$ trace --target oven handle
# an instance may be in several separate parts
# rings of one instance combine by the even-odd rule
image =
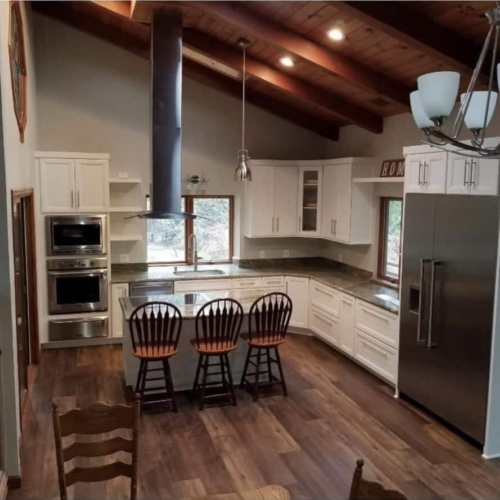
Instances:
[[[82,275],[86,275],[90,276],[98,274],[101,275],[107,274],[107,269],[99,269],[85,270],[81,269],[83,270],[59,271],[48,271],[48,274],[54,276],[61,276]]]

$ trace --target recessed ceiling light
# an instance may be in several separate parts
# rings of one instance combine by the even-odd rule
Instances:
[[[287,56],[280,58],[280,63],[287,67],[292,67],[294,66],[294,62],[292,58]]]
[[[344,33],[339,29],[337,28],[336,28],[329,30],[328,33],[329,38],[335,41],[342,41],[346,38]]]

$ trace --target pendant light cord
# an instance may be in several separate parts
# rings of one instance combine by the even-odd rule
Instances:
[[[246,48],[247,47],[243,46],[243,77],[242,75],[243,80],[242,101],[242,150],[246,149],[245,148],[245,111],[246,89]]]

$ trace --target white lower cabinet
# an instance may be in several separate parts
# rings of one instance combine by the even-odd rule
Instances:
[[[351,356],[354,356],[354,334],[355,312],[355,300],[352,296],[342,293],[340,303],[340,322],[339,343],[339,347],[344,351]]]
[[[304,328],[308,328],[309,320],[309,278],[291,277],[286,277],[286,293],[291,298],[293,307],[292,309],[292,313],[289,325],[292,327]]]
[[[123,316],[122,311],[119,300],[120,298],[129,297],[129,287],[128,283],[121,283],[119,284],[114,284],[111,286],[112,314],[112,327],[111,329],[112,337],[123,337]]]
[[[319,308],[332,315],[339,316],[340,302],[341,293],[337,290],[319,283],[311,279],[310,286],[310,298],[311,304]]]
[[[397,380],[398,354],[397,349],[390,347],[357,329],[355,331],[355,359],[391,383],[396,384]]]
[[[397,348],[399,344],[399,334],[397,316],[373,305],[360,300],[356,300],[355,327],[374,338],[392,347]]]
[[[339,343],[340,320],[336,317],[325,312],[311,304],[309,315],[309,328],[316,334],[328,343],[334,344],[336,347]]]

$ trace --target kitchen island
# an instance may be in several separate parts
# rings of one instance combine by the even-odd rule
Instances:
[[[140,306],[152,302],[159,301],[171,303],[178,307],[183,317],[183,321],[178,348],[178,353],[171,358],[170,362],[175,390],[180,391],[191,389],[193,385],[198,358],[198,354],[190,342],[195,336],[195,319],[198,312],[204,304],[215,299],[232,298],[241,303],[244,313],[241,333],[248,332],[248,313],[253,302],[258,298],[266,294],[270,290],[251,289],[253,290],[223,290],[194,293],[181,293],[144,297],[127,297],[119,299],[123,314],[123,348],[124,366],[126,385],[135,387],[139,365],[139,360],[133,356],[129,324],[130,317],[135,309]],[[235,384],[239,384],[247,351],[247,343],[239,338],[238,347],[228,355]],[[160,363],[151,363],[151,368],[161,368]],[[161,387],[161,382],[156,383]]]

